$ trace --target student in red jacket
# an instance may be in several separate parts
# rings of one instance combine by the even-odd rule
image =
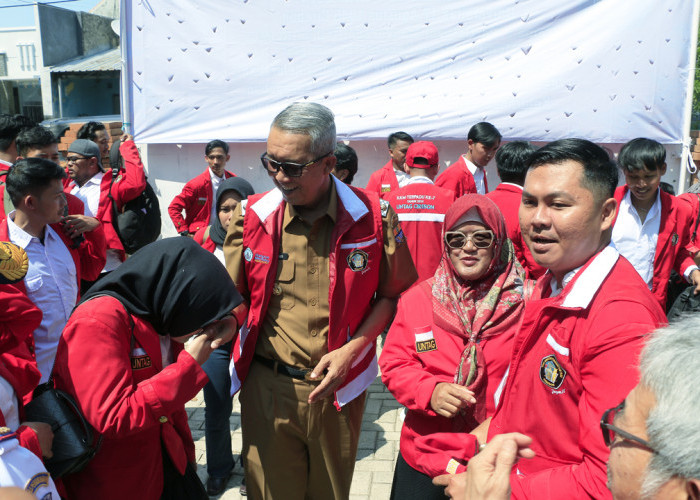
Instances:
[[[619,207],[612,235],[612,240],[619,252],[629,260],[646,283],[663,308],[666,304],[666,292],[670,274],[673,269],[696,287],[695,294],[700,293],[700,271],[692,259],[697,251],[693,251],[690,239],[695,219],[687,204],[659,189],[659,185],[666,170],[666,150],[658,141],[639,137],[624,145],[618,156],[618,162],[625,176],[626,185],[618,188],[614,194]]]
[[[380,169],[372,173],[365,189],[369,191],[377,193],[381,198],[385,198],[390,192],[402,187],[408,179],[408,175],[404,171],[405,156],[409,146],[415,141],[407,132],[395,132],[388,136],[387,142],[390,156],[390,160]]]
[[[485,167],[494,156],[500,145],[501,135],[494,125],[487,122],[479,122],[471,127],[467,136],[468,151],[438,177],[435,185],[454,191],[457,198],[468,193],[486,194],[489,190],[485,171]]]
[[[103,438],[101,448],[84,470],[62,478],[69,498],[77,500],[99,498],[104,500],[134,498],[149,500],[172,498],[206,499],[207,495],[196,474],[194,447],[184,406],[207,383],[207,377],[201,366],[218,346],[230,340],[237,329],[237,321],[229,315],[242,299],[214,256],[189,239],[172,238],[152,243],[136,253],[115,271],[95,284],[72,314],[59,345],[54,373],[56,387],[72,395],[88,421]],[[194,336],[182,350],[176,346]]]
[[[524,272],[514,256],[503,217],[494,203],[482,196],[470,194],[459,199],[446,213],[442,237],[442,258],[434,277],[415,286],[400,298],[397,313],[387,336],[380,359],[382,380],[399,402],[408,408],[401,434],[400,451],[394,475],[391,499],[444,499],[443,489],[431,483],[433,477],[462,469],[466,459],[475,453],[476,441],[472,440],[470,449],[456,449],[457,444],[470,446],[462,436],[495,412],[494,394],[508,366],[513,339],[524,304],[523,291]]]
[[[213,140],[205,146],[205,157],[208,167],[203,173],[186,183],[181,193],[174,198],[168,207],[168,213],[178,233],[183,236],[192,236],[199,230],[204,228],[209,224],[212,217],[216,217],[215,196],[219,185],[225,179],[236,175],[224,169],[230,158],[228,144],[220,140]],[[181,215],[184,209],[186,216]]]
[[[520,218],[525,239],[538,263],[550,269],[537,283],[531,299],[526,305],[514,343],[508,374],[502,385],[495,415],[472,432],[481,445],[499,434],[517,432],[531,437],[535,458],[520,461],[511,473],[512,499],[609,499],[605,466],[609,452],[600,432],[600,417],[606,409],[616,406],[638,381],[637,361],[646,334],[665,322],[665,314],[635,270],[609,241],[617,204],[613,196],[618,177],[617,168],[603,148],[583,139],[565,139],[550,143],[533,154],[525,182]],[[438,482],[456,487],[466,476],[440,477]]]
[[[419,282],[432,277],[441,259],[443,246],[441,237],[444,215],[455,199],[453,192],[434,185],[433,181],[439,169],[439,161],[438,150],[431,141],[418,141],[409,146],[404,167],[409,177],[408,182],[402,187],[392,192],[385,198],[395,210],[405,234],[407,243],[419,277]]]
[[[508,236],[513,243],[516,257],[524,268],[528,277],[537,280],[546,270],[535,262],[522,236],[518,215],[529,157],[535,152],[536,148],[526,141],[514,141],[501,146],[495,156],[498,174],[501,182],[494,190],[485,195],[496,203],[504,216],[508,230]]]

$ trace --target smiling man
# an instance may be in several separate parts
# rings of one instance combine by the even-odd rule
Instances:
[[[232,375],[232,392],[241,388],[241,421],[247,489],[252,498],[307,499],[348,498],[351,485],[367,386],[378,376],[375,341],[393,315],[398,296],[414,282],[417,276],[397,215],[377,194],[347,186],[330,174],[337,161],[333,155],[336,139],[334,116],[328,108],[314,103],[294,103],[279,114],[272,124],[261,163],[276,187],[267,193],[251,196],[235,209],[224,245],[227,268],[250,310],[236,312],[243,326],[233,348],[235,370]]]
[[[601,499],[608,498],[605,467],[608,451],[598,428],[600,416],[606,409],[619,403],[637,382],[638,373],[635,367],[645,334],[666,321],[663,311],[630,263],[609,242],[616,205],[613,195],[617,182],[617,169],[604,150],[591,142],[579,139],[566,139],[551,143],[534,153],[529,163],[519,215],[522,233],[536,262],[549,270],[537,283],[530,302],[526,305],[497,410],[493,420],[474,432],[482,443],[498,434],[518,432],[531,437],[535,458],[520,462],[511,475],[512,497],[520,499],[590,498]]]

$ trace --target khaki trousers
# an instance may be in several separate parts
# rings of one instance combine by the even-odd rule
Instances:
[[[243,452],[247,491],[251,500],[266,499],[288,500],[303,499],[348,499],[354,468],[366,393],[344,406],[339,413],[334,406],[332,396],[308,405],[308,396],[318,384],[275,373],[272,369],[253,361],[240,393]]]

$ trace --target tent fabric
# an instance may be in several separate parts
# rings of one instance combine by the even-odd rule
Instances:
[[[233,142],[265,141],[271,120],[282,108],[295,101],[321,102],[335,113],[339,137],[357,140],[383,138],[397,129],[432,139],[464,139],[471,124],[484,120],[495,124],[507,139],[547,141],[576,136],[603,143],[621,143],[642,135],[671,145],[683,142],[686,112],[691,98],[688,82],[693,70],[696,0],[566,0],[444,0],[440,2],[305,0],[126,0],[122,31],[131,59],[128,87],[131,115],[137,141],[147,143],[206,143],[214,137]]]

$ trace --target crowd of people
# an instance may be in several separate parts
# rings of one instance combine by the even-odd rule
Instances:
[[[663,145],[642,137],[625,144],[615,161],[608,151],[585,139],[560,139],[538,148],[523,140],[504,143],[495,125],[481,121],[468,130],[466,152],[441,174],[438,147],[399,131],[388,136],[388,163],[374,172],[365,189],[352,186],[359,160],[351,147],[337,142],[334,115],[316,103],[293,103],[273,119],[261,163],[275,188],[257,195],[249,182],[226,169],[230,145],[215,139],[205,146],[206,167],[169,203],[168,214],[180,237],[161,239],[128,256],[114,217],[147,188],[144,167],[132,137],[125,133],[113,146],[109,170],[102,166],[111,149],[104,125],[89,121],[61,159],[54,134],[20,116],[0,115],[0,425],[0,486],[18,486],[41,498],[206,498],[223,492],[235,467],[229,423],[234,393],[240,397],[244,491],[252,498],[349,498],[367,389],[378,375],[405,411],[391,493],[391,499],[466,498],[700,498],[700,460],[693,358],[700,355],[700,320],[693,315],[667,327],[668,283],[678,279],[700,294],[699,195],[670,195],[659,187],[667,166]],[[67,393],[100,439],[95,456],[79,470],[53,479],[43,467],[56,451],[52,427],[44,422],[25,421],[25,408],[39,392],[48,386]],[[197,478],[193,442],[183,405],[204,389],[207,484]],[[491,192],[484,167],[495,158],[500,184]]]

